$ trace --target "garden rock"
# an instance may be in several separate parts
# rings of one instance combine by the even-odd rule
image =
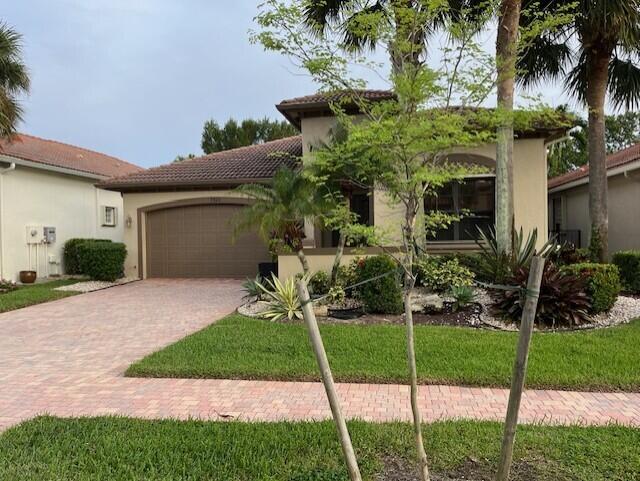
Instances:
[[[248,302],[238,307],[237,312],[240,314],[248,317],[257,318],[261,317],[262,313],[263,313],[269,309],[269,303],[265,301],[254,301]]]
[[[411,305],[412,312],[421,312],[438,313],[443,311],[444,307],[444,298],[438,294],[430,291],[424,288],[416,288],[412,290]]]

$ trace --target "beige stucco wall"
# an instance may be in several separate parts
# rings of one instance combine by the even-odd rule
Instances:
[[[640,249],[640,171],[636,171],[627,177],[620,175],[609,177],[608,182],[609,244],[610,255],[621,250]],[[566,230],[581,230],[582,247],[588,246],[590,239],[589,198],[588,185],[585,184],[577,187],[549,195],[550,201],[555,198],[562,198],[562,228]]]
[[[144,269],[140,269],[139,262],[138,233],[138,209],[164,203],[188,199],[218,197],[222,198],[239,197],[238,193],[232,190],[209,190],[205,191],[163,192],[137,193],[127,193],[123,194],[124,202],[124,219],[131,218],[131,226],[124,229],[124,234],[123,238],[126,245],[128,254],[125,263],[125,275],[132,277],[140,277],[140,273],[144,274]],[[144,230],[145,220],[145,215],[141,212],[142,254],[143,264],[145,261],[145,234]]]
[[[17,280],[19,271],[33,269],[37,271],[39,277],[63,273],[62,256],[64,244],[68,239],[77,237],[90,238],[105,238],[120,242],[123,234],[123,206],[121,194],[94,188],[95,180],[17,165],[16,170],[3,175],[2,184],[2,191],[4,210],[2,225],[3,231],[4,256],[1,276],[10,279]],[[56,228],[56,240],[55,244],[28,247],[26,241],[26,226],[50,226]],[[117,227],[102,227],[100,206],[117,207],[118,217]],[[31,265],[29,262],[31,249]]]
[[[514,217],[516,229],[522,227],[525,233],[537,228],[539,247],[547,241],[548,234],[547,195],[547,174],[546,147],[543,139],[517,139],[514,143]],[[373,194],[374,208],[374,223],[385,232],[391,244],[400,242],[401,236],[400,228],[403,212],[403,206],[390,202],[388,194],[377,189]],[[304,152],[309,153],[310,147],[329,141],[332,130],[337,123],[334,117],[318,117],[314,118],[302,119],[301,125]],[[496,152],[496,144],[487,144],[476,148],[455,150],[451,153],[466,153],[478,155],[491,159],[495,162]],[[312,231],[307,228],[307,235],[313,235]]]

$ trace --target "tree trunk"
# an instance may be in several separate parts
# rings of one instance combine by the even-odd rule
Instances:
[[[523,311],[515,361],[513,369],[512,379],[499,464],[495,481],[508,481],[512,460],[519,411],[526,375],[530,343],[533,331],[541,281],[545,261],[543,257],[535,256],[532,261],[527,286],[528,291]]]
[[[341,229],[339,236],[338,245],[336,249],[336,253],[334,258],[334,262],[332,267],[330,283],[330,287],[334,287],[336,284],[338,279],[339,269],[341,264],[341,260],[343,255],[346,242],[346,236]]]
[[[345,420],[342,413],[332,374],[315,315],[313,311],[312,305],[306,285],[303,280],[298,280],[296,285],[309,335],[325,389],[334,421],[336,425],[340,442],[343,452],[351,481],[361,481],[361,476],[353,447]]]
[[[304,252],[303,248],[301,248],[296,252],[299,260],[301,264],[305,275],[309,274],[310,270],[309,266],[308,261]]]
[[[505,252],[511,252],[513,245],[512,235],[514,224],[513,177],[513,155],[514,135],[513,120],[514,90],[518,35],[521,5],[521,0],[502,0],[501,4],[496,44],[497,84],[497,104],[503,119],[497,130],[496,169],[496,237],[499,250]]]
[[[422,422],[418,402],[418,394],[417,371],[415,351],[414,330],[413,319],[411,307],[411,295],[415,282],[415,278],[412,274],[414,257],[414,233],[416,218],[413,206],[409,205],[406,212],[405,239],[406,254],[404,263],[405,273],[404,280],[405,284],[404,289],[404,303],[407,343],[407,355],[409,371],[410,389],[410,398],[413,417],[414,434],[421,480],[426,481],[430,480],[428,465],[428,461],[424,445],[422,433]]]
[[[605,129],[605,103],[608,80],[608,69],[611,53],[606,47],[585,47],[587,66],[587,76],[586,99],[589,111],[588,116],[588,146],[589,168],[589,208],[591,224],[591,248],[596,254],[600,262],[606,262],[608,258],[608,192],[606,158]]]

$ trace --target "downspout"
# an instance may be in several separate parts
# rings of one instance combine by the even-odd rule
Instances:
[[[13,161],[7,168],[0,169],[0,279],[5,279],[5,265],[4,258],[5,260],[4,239],[4,184],[3,180],[5,174],[15,170],[16,165]]]

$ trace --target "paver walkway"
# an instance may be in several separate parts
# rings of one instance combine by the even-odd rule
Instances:
[[[322,385],[314,383],[220,380],[139,379],[124,378],[122,374],[131,362],[215,321],[233,310],[240,301],[240,282],[232,280],[149,280],[73,297],[0,315],[0,430],[43,412],[61,416],[115,414],[151,418],[161,417],[223,419],[229,415],[241,420],[323,419],[330,416]],[[522,402],[521,421],[528,422],[603,424],[617,422],[640,427],[640,393],[584,393],[553,391],[527,391]],[[440,386],[422,386],[420,400],[425,421],[448,418],[502,419],[505,411],[507,390]],[[406,385],[339,384],[338,389],[346,415],[373,421],[410,420],[410,410]]]

